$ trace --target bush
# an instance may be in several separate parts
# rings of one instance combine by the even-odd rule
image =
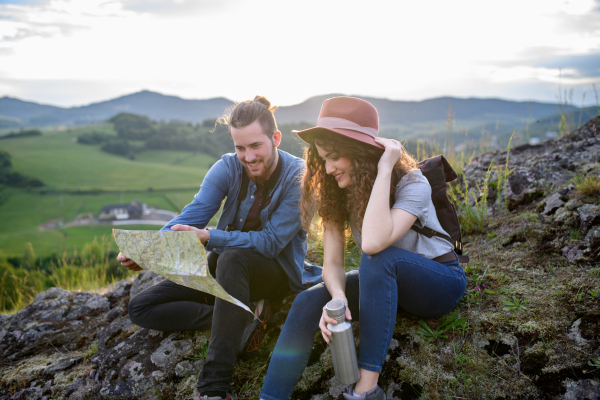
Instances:
[[[156,134],[153,122],[147,117],[129,113],[121,113],[108,120],[109,122],[113,123],[115,129],[120,137],[124,139],[135,140],[145,140]]]
[[[0,140],[3,139],[7,139],[25,137],[30,137],[41,136],[43,132],[33,129],[35,130],[28,130],[17,132],[12,132],[6,135],[0,136]]]
[[[127,140],[119,138],[115,138],[117,139],[112,139],[106,142],[100,149],[105,152],[122,156],[129,156],[133,154],[133,150],[131,146]]]
[[[114,138],[113,136],[96,132],[85,134],[80,135],[77,139],[77,143],[94,145],[101,144],[106,142],[112,138]]]

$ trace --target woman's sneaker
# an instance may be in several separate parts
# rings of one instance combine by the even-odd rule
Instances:
[[[193,400],[233,400],[232,396],[229,394],[227,394],[226,398],[223,398],[219,396],[213,396],[209,397],[205,395],[206,396],[200,396],[197,390],[195,390],[194,393]]]
[[[241,349],[239,356],[240,359],[247,360],[258,354],[259,348],[263,341],[267,327],[267,322],[270,318],[270,314],[271,310],[269,301],[267,299],[263,299],[251,304],[254,308],[254,320],[246,327],[242,336]]]
[[[344,399],[349,400],[386,400],[387,398],[382,388],[377,385],[370,391],[366,392],[359,396],[354,394],[355,383],[346,388],[343,394]]]

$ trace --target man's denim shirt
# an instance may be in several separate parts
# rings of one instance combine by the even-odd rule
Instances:
[[[299,209],[301,176],[305,167],[304,161],[283,151],[279,151],[282,163],[281,173],[275,185],[270,203],[261,213],[262,231],[241,232],[248,213],[253,203],[256,184],[250,180],[246,197],[237,208],[237,198],[241,188],[243,167],[235,153],[226,154],[210,168],[192,202],[185,207],[180,215],[171,220],[162,230],[169,230],[174,224],[184,224],[203,229],[220,208],[222,201],[226,198],[222,213],[217,225],[217,229],[210,230],[210,236],[205,248],[219,254],[227,248],[243,248],[250,249],[270,259],[276,259],[288,275],[291,289],[297,291],[305,290],[308,285],[319,281],[321,277],[316,275],[314,269],[304,269],[304,260],[306,253],[306,232],[302,229]],[[228,224],[234,224],[238,231],[225,231]]]

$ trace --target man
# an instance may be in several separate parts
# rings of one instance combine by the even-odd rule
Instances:
[[[266,98],[258,96],[252,101],[246,101],[235,106],[229,118],[229,132],[235,146],[236,154],[225,154],[208,172],[194,201],[185,207],[181,214],[168,223],[162,230],[194,231],[209,251],[209,268],[211,273],[229,294],[248,305],[261,299],[277,299],[289,294],[291,290],[302,291],[304,282],[316,280],[314,276],[302,276],[306,245],[306,232],[302,230],[298,205],[300,197],[299,181],[304,167],[303,160],[278,150],[281,139],[273,114],[274,109]],[[228,393],[238,353],[256,350],[260,342],[248,328],[261,330],[248,312],[237,306],[207,294],[164,280],[133,297],[128,305],[131,321],[143,327],[166,331],[207,329],[212,323],[211,339],[205,363],[200,374],[194,399],[207,400],[232,399]],[[226,199],[216,230],[204,229]],[[134,262],[120,253],[117,259],[126,267],[133,270],[140,270]]]

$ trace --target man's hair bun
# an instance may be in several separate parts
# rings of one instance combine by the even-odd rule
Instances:
[[[265,97],[263,96],[257,95],[253,100],[253,101],[258,102],[266,106],[269,111],[273,112],[278,108],[276,107],[271,105],[270,101]]]

